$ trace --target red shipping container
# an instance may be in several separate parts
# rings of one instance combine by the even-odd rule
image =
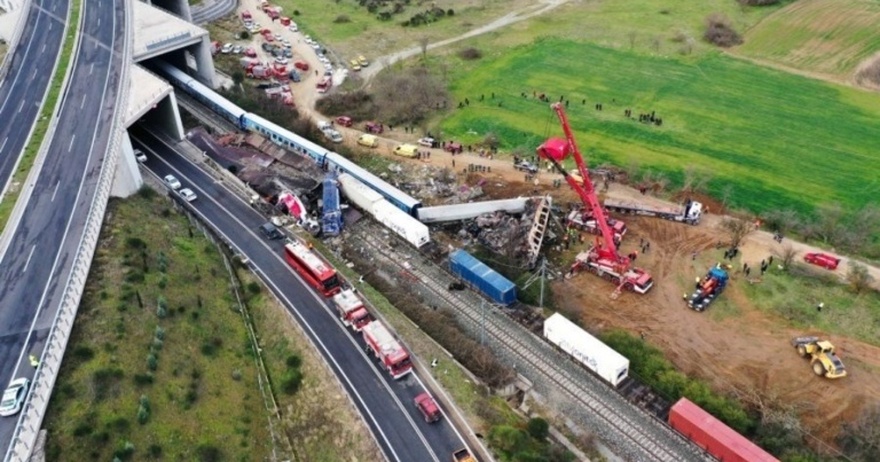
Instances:
[[[671,408],[669,416],[669,424],[678,431],[722,462],[779,462],[777,459],[686,398],[682,398]]]

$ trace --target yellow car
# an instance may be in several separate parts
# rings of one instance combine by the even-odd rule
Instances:
[[[361,67],[366,67],[369,65],[369,61],[362,55],[360,55],[357,59],[357,60]]]
[[[361,70],[361,66],[359,62],[357,60],[353,59],[350,62],[352,72],[353,71],[359,71]]]

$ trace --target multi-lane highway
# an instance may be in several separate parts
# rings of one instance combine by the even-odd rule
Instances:
[[[0,259],[0,281],[4,282],[0,296],[0,384],[7,384],[11,378],[23,376],[32,377],[34,370],[27,361],[28,353],[40,355],[71,271],[71,265],[84,233],[84,223],[92,204],[114,121],[116,95],[120,87],[125,28],[125,0],[85,0],[82,5],[83,26],[68,90],[64,97],[56,128],[41,171],[21,219],[14,230],[6,252]],[[0,424],[0,438],[5,453],[17,419],[1,419]],[[54,0],[42,2],[50,11]],[[60,23],[52,27],[60,30]]]
[[[20,37],[20,43],[7,58],[10,67],[0,88],[0,127],[0,191],[4,191],[28,136],[35,122],[59,55],[69,8],[69,0],[34,0],[29,13],[22,11],[26,21]]]
[[[133,129],[131,133],[136,146],[148,154],[145,166],[159,178],[171,173],[198,194],[198,199],[189,205],[195,213],[237,251],[248,258],[251,265],[300,323],[336,375],[363,416],[384,453],[391,461],[449,461],[453,451],[466,445],[446,417],[435,424],[426,424],[412,403],[414,397],[425,389],[416,373],[397,381],[392,380],[364,351],[365,343],[342,325],[323,297],[314,294],[285,263],[282,257],[283,242],[265,240],[257,229],[266,219],[183,156],[177,153],[161,139],[141,129]]]

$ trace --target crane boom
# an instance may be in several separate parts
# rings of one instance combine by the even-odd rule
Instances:
[[[580,197],[585,206],[589,207],[600,229],[604,244],[600,252],[607,258],[627,266],[626,258],[622,258],[618,253],[613,233],[608,225],[608,221],[605,212],[596,195],[595,188],[590,178],[588,169],[578,148],[563,108],[560,103],[555,103],[550,106],[556,113],[559,119],[566,137],[566,140],[551,139],[537,149],[540,157],[550,160],[558,171],[562,173],[568,184]],[[559,163],[570,154],[574,159],[581,177],[583,186],[576,181]]]

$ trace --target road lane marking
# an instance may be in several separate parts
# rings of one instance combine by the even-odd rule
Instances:
[[[46,46],[48,44],[44,43],[41,49],[41,54],[43,54],[45,52]]]
[[[83,94],[81,105],[81,109],[85,108],[84,107],[84,104],[86,100],[86,94]]]
[[[35,68],[33,73],[32,74],[32,78],[31,78],[32,80],[35,79],[37,74],[38,70],[39,69]]]
[[[99,16],[97,23],[97,27],[100,28],[100,25],[101,19]],[[99,3],[98,8],[100,8],[100,4]]]
[[[54,200],[58,191],[60,184],[60,180],[56,183],[56,188],[55,186],[54,191],[52,197],[50,201],[53,202],[54,202]]]
[[[0,152],[2,152],[8,140],[8,135],[4,140],[2,144],[0,144]]]
[[[17,111],[19,113],[21,113],[22,110],[25,102],[26,101],[22,100]]]
[[[22,271],[22,274],[26,272],[36,247],[36,245],[33,245]]]
[[[72,149],[72,146],[75,140],[75,138],[76,134],[73,134],[70,141],[68,151],[69,153]]]
[[[93,62],[90,66],[89,76],[90,75],[93,73],[94,68],[94,64]]]

